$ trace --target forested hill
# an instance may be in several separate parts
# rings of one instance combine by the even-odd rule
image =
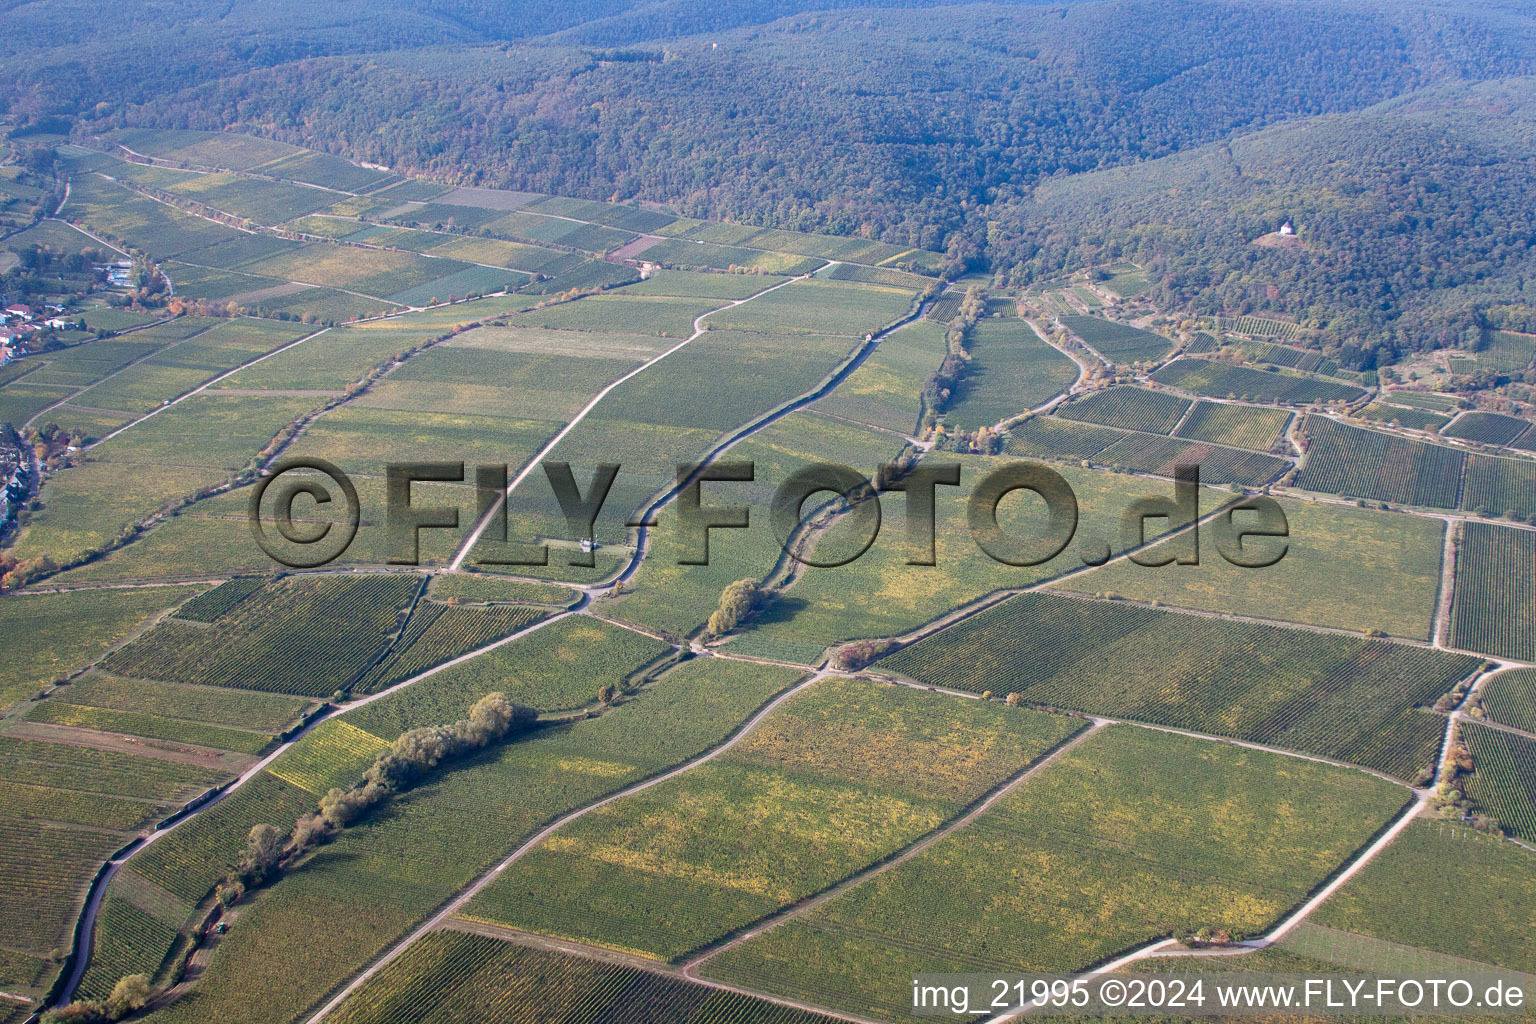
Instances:
[[[1536,80],[1438,86],[1364,111],[1281,125],[1168,159],[1041,184],[1026,200],[994,208],[994,256],[1015,259],[1015,279],[1030,280],[1105,260],[1133,259],[1149,268],[1157,301],[1206,313],[1282,311],[1327,327],[1320,340],[1346,364],[1369,367],[1399,351],[1461,344],[1475,338],[1479,321],[1524,326],[1536,298]],[[1263,238],[1289,219],[1298,229],[1293,239]]]
[[[663,200],[692,215],[843,233],[872,233],[892,241],[979,251],[987,228],[976,208],[1042,178],[1155,158],[1279,119],[1357,109],[1446,77],[1482,78],[1536,70],[1531,20],[1493,10],[1472,14],[1398,4],[1379,6],[1333,0],[1265,7],[1208,0],[1110,0],[1069,6],[975,5],[803,13],[764,25],[610,49],[545,40],[312,59],[219,79],[138,105],[120,103],[95,112],[100,127],[134,124],[247,130],[447,179],[592,197]],[[591,21],[566,33],[622,42],[639,13]],[[707,4],[674,5],[696,13]]]

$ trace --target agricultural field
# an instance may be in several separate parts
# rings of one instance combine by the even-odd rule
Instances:
[[[1376,402],[1359,411],[1356,415],[1360,418],[1391,425],[1430,432],[1435,432],[1449,422],[1449,417],[1422,408],[1408,408],[1393,404],[1387,404]],[[1396,398],[1402,393],[1393,392],[1391,397]]]
[[[1192,440],[1204,441],[1262,452],[1271,452],[1290,421],[1290,414],[1281,410],[1261,409],[1238,405],[1201,401],[1196,403],[1176,432],[1176,436]]]
[[[1455,595],[1451,617],[1451,642],[1455,647],[1526,661],[1536,660],[1536,532],[1512,529],[1471,521],[1464,523],[1459,541],[1455,578]]]
[[[1374,630],[1411,639],[1429,640],[1440,580],[1444,525],[1439,520],[1282,499],[1279,504],[1288,522],[1289,538],[1251,539],[1244,545],[1260,554],[1278,551],[1284,544],[1285,556],[1275,564],[1258,569],[1235,566],[1219,554],[1210,527],[1206,527],[1198,565],[1143,566],[1124,559],[1067,580],[1059,588],[1087,594],[1110,594],[1133,600],[1365,632]],[[1257,517],[1239,512],[1232,517],[1238,528]]]
[[[1127,435],[1124,431],[1052,416],[1036,416],[1029,418],[1009,428],[1005,449],[1010,454],[1026,457],[1073,460],[1089,460]]]
[[[1244,937],[1262,932],[1365,843],[1410,798],[1405,788],[1334,766],[1119,725],[1089,738],[973,821],[902,864],[703,963],[700,975],[813,1001],[819,1005],[885,1020],[922,1020],[910,1014],[910,979],[925,972],[1066,971],[1081,969],[1178,929],[1208,927]]]
[[[981,320],[970,334],[971,361],[943,417],[945,421],[968,431],[1018,416],[1064,392],[1079,376],[1075,362],[1039,338],[1030,326],[1015,318]]]
[[[1428,711],[1438,698],[1480,666],[1477,659],[1387,641],[1308,632],[1109,602],[1029,594],[1015,596],[883,659],[878,666],[920,682],[974,692],[1019,693],[1026,703],[1129,719],[1251,741],[1355,763],[1410,781],[1432,765],[1445,729],[1445,719]]]
[[[925,320],[906,325],[890,334],[853,374],[826,397],[814,404],[813,408],[834,417],[908,435],[917,429],[922,415],[922,386],[927,377],[939,367],[944,355],[944,329]]]
[[[510,700],[544,711],[568,710],[596,703],[599,688],[608,684],[622,690],[630,675],[673,650],[670,646],[645,635],[586,616],[571,616],[551,623],[479,657],[443,671],[356,711],[349,718],[367,730],[390,739],[411,728],[452,720],[452,715],[492,691],[504,692]]]
[[[703,625],[719,603],[721,591],[736,579],[763,579],[782,556],[782,544],[767,514],[750,512],[747,529],[711,531],[708,565],[684,564],[675,506],[669,506],[658,515],[658,525],[650,536],[651,550],[623,594],[602,604],[603,614],[679,636],[686,636]],[[797,470],[831,460],[872,476],[879,466],[893,461],[904,445],[900,438],[804,410],[788,416],[731,449],[730,458],[754,463],[754,482],[706,484],[702,493],[763,510],[771,503],[773,490]],[[792,661],[809,657],[818,662],[822,645],[797,648]]]
[[[1285,460],[1248,451],[1208,444],[1184,442],[1155,435],[1129,432],[1090,459],[1096,463],[1164,477],[1173,477],[1180,466],[1198,466],[1202,482],[1209,484],[1235,483],[1250,487],[1260,487],[1286,471],[1292,465]]]
[[[1265,403],[1296,405],[1355,401],[1366,393],[1360,388],[1328,380],[1256,369],[1203,359],[1181,358],[1159,369],[1151,378],[1159,384],[1209,397],[1240,399]]]
[[[1173,342],[1156,333],[1097,317],[1072,315],[1060,317],[1061,323],[1091,348],[1113,363],[1154,362],[1166,356],[1173,347]]]
[[[1508,834],[1528,843],[1536,840],[1536,738],[1462,721],[1459,726],[1459,735],[1471,753],[1476,766],[1474,772],[1464,780],[1464,789],[1468,798],[1498,821]]]
[[[763,332],[793,335],[811,334],[862,337],[893,324],[909,312],[916,297],[916,289],[818,279],[795,282],[763,295],[749,303],[725,309],[711,316],[708,323],[711,329]]]
[[[31,656],[0,659],[0,705],[6,708],[52,683],[86,667],[114,647],[152,624],[156,615],[187,597],[188,590],[177,587],[155,587],[129,590],[103,590],[19,595],[0,602],[0,631],[7,637],[31,637]]]
[[[522,604],[535,606],[564,607],[571,605],[579,597],[575,591],[561,586],[516,580],[484,574],[460,573],[433,577],[428,586],[427,595],[430,600],[452,605],[463,604]]]
[[[1536,908],[1536,854],[1450,822],[1421,819],[1413,824],[1309,919],[1315,925],[1522,971],[1536,972],[1536,938],[1528,924]]]
[[[1467,457],[1465,452],[1376,431],[1347,426],[1321,416],[1305,416],[1297,432],[1305,439],[1306,454],[1295,484],[1300,488],[1350,497],[1448,509],[1457,508],[1461,494],[1461,481]]]
[[[1244,315],[1239,317],[1231,317],[1217,316],[1216,321],[1216,329],[1254,337],[1273,337],[1285,341],[1293,340],[1298,336],[1299,328],[1297,324],[1291,322]]]
[[[1519,668],[1500,672],[1490,675],[1479,691],[1480,702],[1490,721],[1536,734],[1536,669]]]
[[[566,1020],[615,1020],[642,1006],[647,1024],[835,1024],[838,1019],[632,967],[559,953],[456,930],[433,932],[343,1004],[334,1016],[338,1024],[408,1024],[492,1013],[502,1024],[533,1024],[555,1018]]]
[[[352,576],[296,576],[272,581],[261,594],[245,598],[227,615],[208,625],[164,621],[145,635],[107,657],[102,664],[111,673],[127,677],[231,687],[308,696],[325,696],[348,687],[389,645],[423,584],[418,578],[391,574]]]
[[[47,738],[20,738],[15,730],[0,739],[0,767],[7,798],[0,820],[4,866],[0,879],[0,946],[29,960],[58,960],[50,951],[69,948],[72,927],[90,881],[103,859],[129,841],[134,830],[169,813],[176,805],[228,776],[217,770],[167,758],[152,750],[129,753],[74,744],[53,733]]]
[[[1113,387],[1076,398],[1057,410],[1056,414],[1062,418],[1119,428],[1165,435],[1171,432],[1193,405],[1189,400],[1163,392],[1133,387]]]
[[[1079,721],[871,683],[833,678],[824,680],[781,705],[728,753],[667,783],[607,805],[564,827],[525,855],[462,911],[461,916],[674,961],[720,936],[806,897],[888,856],[936,827],[1083,726]]]
[[[1501,446],[1511,444],[1531,426],[1529,421],[1499,414],[1477,411],[1470,411],[1462,414],[1440,431],[1442,436],[1477,442],[1493,446]]]
[[[1467,458],[1461,508],[1483,515],[1497,515],[1528,522],[1536,517],[1536,461],[1471,453]]]
[[[793,670],[704,658],[687,662],[635,696],[595,718],[551,728],[460,763],[344,833],[244,910],[239,927],[231,930],[194,993],[159,1014],[166,1021],[266,1024],[301,1013],[554,817],[690,757],[715,744],[773,696],[801,677]],[[323,931],[313,927],[317,918],[329,922]]]
[[[1095,558],[1122,548],[1121,514],[1135,499],[1171,493],[1171,484],[1064,466],[1058,470],[1077,496],[1079,519],[1074,541],[1053,558],[1033,566],[1009,566],[986,555],[970,533],[965,503],[972,487],[1007,460],[958,455],[962,473],[959,488],[937,488],[934,565],[908,564],[912,552],[903,531],[886,526],[866,553],[847,565],[825,568],[801,565],[794,583],[754,621],[753,629],[773,637],[824,646],[845,640],[901,635],[962,605],[1003,589],[1029,586],[1084,566],[1083,555]],[[1031,545],[1035,559],[1049,553],[1040,500],[1019,496],[1005,499],[999,506],[998,523],[1007,534]],[[856,548],[866,535],[849,524],[826,532],[817,543],[818,560],[834,561]],[[1207,491],[1202,503],[1206,512],[1231,496]],[[886,516],[899,514],[903,502],[885,497]],[[1148,539],[1156,538],[1156,520],[1148,529]]]

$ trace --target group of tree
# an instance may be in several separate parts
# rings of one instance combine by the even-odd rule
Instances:
[[[972,286],[966,291],[955,316],[947,323],[945,355],[939,367],[925,379],[921,393],[924,412],[925,425],[931,428],[947,408],[960,384],[969,365],[969,335],[975,325],[984,314],[986,305],[985,296],[980,287]]]

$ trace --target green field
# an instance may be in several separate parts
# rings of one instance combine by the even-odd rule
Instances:
[[[121,676],[318,696],[346,687],[388,647],[404,613],[422,586],[420,578],[391,574],[353,576],[299,576],[273,581],[262,593],[243,600],[229,615],[208,626],[167,621],[103,661],[106,670]]]
[[[1061,418],[1087,422],[1129,430],[1144,431],[1157,434],[1169,434],[1191,407],[1190,401],[1168,393],[1133,387],[1113,387],[1076,398],[1059,409],[1057,413]]]
[[[1139,606],[1022,594],[947,628],[881,661],[878,666],[925,683],[976,692],[1019,693],[1027,703],[1142,721],[1257,742],[1361,764],[1407,780],[1434,763],[1446,721],[1426,709],[1479,666],[1477,659],[1411,646],[1166,612]]]
[[[1536,840],[1536,741],[1526,736],[1465,722],[1460,727],[1460,735],[1470,751],[1476,764],[1475,772],[1465,780],[1464,790],[1469,798],[1499,821],[1507,833],[1528,843]]]
[[[1469,521],[1463,524],[1459,542],[1455,578],[1455,593],[1451,619],[1451,641],[1456,647],[1527,661],[1536,659],[1536,533]]]
[[[799,567],[796,581],[759,617],[756,629],[775,637],[824,645],[850,639],[901,635],[961,605],[1000,590],[1027,586],[1083,567],[1083,554],[1098,558],[1106,548],[1122,551],[1121,514],[1133,501],[1143,497],[1172,494],[1168,484],[1104,472],[1064,467],[1059,470],[1074,492],[1080,509],[1075,539],[1053,559],[1035,566],[1012,566],[994,560],[979,547],[969,530],[966,503],[972,488],[1006,460],[959,455],[962,471],[961,486],[936,489],[935,565],[910,565],[906,533],[898,525],[904,500],[888,494],[882,501],[888,521],[872,547],[852,563],[834,568]],[[997,518],[1008,536],[1044,546],[1047,534],[1042,502],[1031,494],[1004,498]],[[818,543],[819,559],[856,549],[853,523],[836,526]],[[1221,496],[1207,491],[1202,503],[1207,512]],[[1155,519],[1147,528],[1148,539],[1155,538],[1159,525]]]
[[[658,684],[600,717],[540,732],[462,762],[353,827],[245,909],[193,994],[161,1013],[165,1021],[265,1024],[299,1014],[357,971],[549,819],[693,755],[718,742],[765,701],[799,677],[796,671],[698,658],[669,673]]]
[[[1161,384],[1213,398],[1241,398],[1259,402],[1296,405],[1353,401],[1365,395],[1361,388],[1316,378],[1248,368],[1204,359],[1181,358],[1158,370],[1152,379]]]
[[[1261,568],[1238,568],[1220,555],[1209,527],[1204,533],[1200,565],[1143,566],[1124,560],[1070,579],[1061,588],[1087,594],[1111,594],[1140,601],[1360,631],[1379,630],[1392,635],[1424,640],[1430,637],[1440,576],[1444,524],[1435,519],[1378,513],[1312,502],[1283,500],[1279,503],[1288,523],[1289,537],[1247,541],[1261,554],[1285,546],[1285,556],[1276,564]],[[1239,527],[1257,518],[1253,513],[1236,513],[1233,518]]]
[[[1260,409],[1244,406],[1201,401],[1195,405],[1177,431],[1177,436],[1266,452],[1273,448],[1290,419],[1290,415],[1282,410]]]
[[[1066,390],[1079,376],[1075,362],[1039,338],[1028,324],[1014,318],[980,321],[969,335],[970,363],[949,404],[943,419],[965,430],[995,424],[1028,411]]]
[[[353,996],[333,1015],[338,1024],[413,1024],[494,1014],[499,1024],[531,1024],[553,1020],[621,1020],[643,1007],[645,1024],[836,1024],[837,1019],[627,966],[563,954],[449,929],[428,935]]]
[[[780,706],[727,754],[662,785],[608,805],[559,830],[522,858],[462,911],[462,916],[670,960],[809,895],[893,853],[936,827],[1075,731],[1082,722],[855,680],[826,679]]]
[[[1192,443],[1145,433],[1136,432],[1126,434],[1091,458],[1094,463],[1172,478],[1181,466],[1199,467],[1201,481],[1208,484],[1238,483],[1246,487],[1259,487],[1273,480],[1292,465],[1285,460],[1244,450],[1203,443]]]
[[[910,1013],[910,979],[926,972],[1076,971],[1181,928],[1212,927],[1240,935],[1257,935],[1354,853],[1409,797],[1404,789],[1361,774],[1273,754],[1127,727],[1110,727],[1022,785],[975,821],[895,868],[704,963],[701,974],[883,1020],[922,1020]]]
[[[888,326],[907,314],[916,295],[915,290],[893,287],[814,279],[795,282],[761,296],[748,303],[723,310],[711,316],[708,322],[712,329],[794,334],[838,335],[860,337]]]
[[[411,728],[451,720],[450,716],[491,691],[503,691],[510,700],[548,712],[593,704],[602,685],[622,686],[627,676],[671,650],[670,646],[644,635],[585,616],[573,616],[551,623],[516,641],[500,646],[474,659],[445,670],[355,712],[351,718],[368,730],[390,739]]]
[[[1536,909],[1536,854],[1449,822],[1422,820],[1415,822],[1344,887],[1319,907],[1309,920],[1315,924],[1523,971],[1536,971],[1536,933],[1529,926]]]
[[[1519,668],[1491,674],[1479,690],[1480,702],[1491,721],[1536,733],[1536,669]]]
[[[1347,426],[1321,416],[1304,417],[1299,432],[1305,440],[1306,455],[1295,484],[1301,488],[1359,498],[1441,508],[1458,508],[1463,468],[1467,458],[1463,452],[1377,431]]]
[[[1470,411],[1456,418],[1454,422],[1440,431],[1443,436],[1459,438],[1495,446],[1502,446],[1511,443],[1531,426],[1530,421],[1494,413]]]
[[[1449,422],[1449,418],[1424,409],[1403,407],[1377,402],[1368,406],[1356,414],[1360,418],[1413,429],[1435,432]],[[1391,397],[1398,398],[1402,393],[1394,392]]]
[[[150,623],[154,615],[183,599],[190,591],[184,588],[165,587],[140,589],[83,591],[57,594],[16,595],[0,599],[0,632],[9,637],[28,637],[32,646],[29,658],[0,658],[0,706],[7,707],[50,683],[84,667]]]
[[[1174,347],[1172,342],[1158,334],[1098,317],[1069,315],[1060,317],[1061,324],[1096,351],[1112,362],[1123,363],[1142,361],[1155,361],[1164,357]]]
[[[882,341],[860,366],[828,396],[815,403],[814,408],[830,415],[907,435],[917,429],[922,412],[921,392],[925,379],[937,369],[944,355],[944,329],[926,321],[918,321],[900,328]]]
[[[1009,428],[1005,449],[1009,454],[1032,458],[1044,458],[1062,460],[1088,460],[1127,436],[1124,431],[1052,416],[1037,415]]]
[[[1476,454],[1471,454],[1467,458],[1461,505],[1464,509],[1482,514],[1501,515],[1508,518],[1529,521],[1536,516],[1536,461]]]

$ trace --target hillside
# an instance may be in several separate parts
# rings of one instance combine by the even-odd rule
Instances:
[[[1206,313],[1282,312],[1324,328],[1315,339],[1344,365],[1368,369],[1408,351],[1470,343],[1484,317],[1499,325],[1525,317],[1515,306],[1533,304],[1525,283],[1535,266],[1530,247],[1536,228],[1531,140],[1536,137],[1536,80],[1522,78],[1483,83],[1440,85],[1354,113],[1321,117],[1277,126],[1146,164],[1052,181],[999,211],[997,259],[1012,262],[1009,276],[1021,282],[1098,262],[1130,259],[1150,269],[1154,303]],[[1253,244],[1289,219],[1298,229],[1291,245]]]

